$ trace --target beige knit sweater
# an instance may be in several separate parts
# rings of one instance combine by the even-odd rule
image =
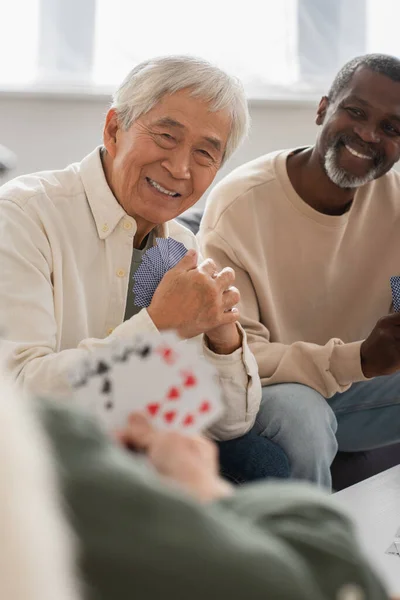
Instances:
[[[200,238],[203,254],[212,258],[221,266],[230,266],[235,269],[237,285],[241,293],[241,321],[247,333],[250,346],[256,357],[263,385],[285,382],[298,382],[312,387],[327,397],[347,389],[353,382],[365,379],[360,365],[360,346],[379,318],[391,311],[390,276],[400,274],[400,175],[393,171],[357,190],[351,209],[342,216],[329,216],[318,212],[305,203],[294,190],[287,173],[286,162],[289,151],[280,151],[259,158],[238,168],[223,180],[211,193],[200,232]]]

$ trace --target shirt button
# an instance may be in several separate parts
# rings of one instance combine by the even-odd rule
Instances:
[[[132,223],[129,221],[125,220],[123,223],[123,228],[126,230],[130,230],[132,227]]]
[[[111,335],[113,333],[114,329],[115,328],[109,328],[107,331],[107,335]]]
[[[123,277],[125,276],[125,271],[124,269],[121,269],[117,270],[117,276],[122,278]]]
[[[107,232],[109,230],[109,226],[105,223],[102,227],[102,231],[105,232]]]

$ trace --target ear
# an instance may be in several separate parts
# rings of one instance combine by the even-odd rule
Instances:
[[[329,100],[327,96],[323,96],[320,101],[319,104],[317,111],[316,121],[315,121],[317,125],[322,125],[324,121],[329,104]]]
[[[103,143],[109,155],[114,158],[116,154],[117,134],[119,129],[119,125],[117,115],[115,109],[111,108],[107,113],[104,126],[103,133]]]

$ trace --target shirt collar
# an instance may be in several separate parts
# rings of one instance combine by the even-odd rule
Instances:
[[[107,182],[104,172],[101,159],[101,145],[83,159],[80,165],[80,171],[81,177],[85,191],[95,222],[98,234],[100,239],[106,239],[114,230],[122,218],[124,218],[132,222],[134,234],[136,233],[137,227],[135,219],[127,214],[115,197],[110,188]],[[155,237],[168,237],[168,222],[157,226],[155,229]]]

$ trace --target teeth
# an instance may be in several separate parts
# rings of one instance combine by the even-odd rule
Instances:
[[[371,160],[371,157],[366,155],[364,155],[356,151],[352,148],[346,144],[345,146],[348,151],[353,155],[357,157],[362,159],[366,159]]]
[[[164,188],[156,182],[153,180],[149,178],[147,178],[148,182],[156,189],[161,192],[169,196],[175,196],[180,195],[176,192],[170,191]]]

